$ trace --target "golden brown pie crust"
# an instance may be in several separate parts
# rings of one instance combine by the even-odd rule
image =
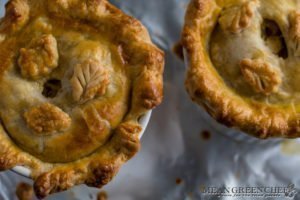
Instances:
[[[136,154],[140,147],[139,135],[141,128],[138,121],[141,116],[161,103],[163,95],[163,79],[164,57],[163,52],[153,45],[147,31],[140,22],[122,12],[105,0],[10,0],[6,6],[6,15],[0,21],[0,90],[2,98],[0,102],[0,114],[1,118],[0,135],[0,170],[6,170],[18,166],[24,166],[30,169],[35,191],[38,197],[42,198],[52,193],[63,191],[75,185],[86,183],[88,186],[101,187],[109,182],[119,170],[120,166]],[[48,84],[48,88],[54,87],[55,91],[43,91],[43,86]],[[55,79],[61,79],[59,85]]]
[[[298,59],[299,23],[299,4],[295,1],[261,0],[192,0],[189,5],[187,10],[184,27],[182,35],[182,42],[186,52],[188,63],[189,61],[186,82],[186,88],[193,101],[204,107],[210,115],[220,122],[230,127],[236,127],[258,138],[278,137],[293,138],[300,136],[300,111],[299,102],[294,102],[291,96],[283,101],[268,102],[268,100],[282,91],[285,86],[283,83],[287,78],[293,79],[297,76],[285,76],[282,68],[274,67],[264,59],[244,56],[237,65],[241,69],[237,73],[237,78],[241,77],[244,84],[253,95],[247,96],[239,93],[243,91],[236,90],[227,83],[222,75],[218,70],[212,58],[221,51],[226,53],[230,52],[230,55],[240,55],[243,48],[248,43],[243,43],[243,37],[252,31],[256,31],[255,25],[257,21],[261,20],[260,16],[265,15],[268,20],[273,20],[278,23],[286,42],[288,50],[288,58],[281,58],[271,55],[283,63],[293,60],[296,67],[300,62]],[[226,45],[216,50],[211,47],[214,31],[222,30],[221,34],[227,33],[220,37],[220,41],[230,42],[229,37],[233,42],[237,38],[241,39],[235,49],[226,49]],[[256,95],[261,96],[261,99],[251,98]],[[276,42],[273,48],[269,48],[276,52]],[[228,63],[234,58],[226,57]],[[249,45],[256,44],[256,41],[250,41]],[[232,83],[238,84],[237,80],[231,80]],[[226,65],[227,69],[234,67]],[[267,54],[263,50],[261,54]],[[224,66],[226,62],[222,62]]]

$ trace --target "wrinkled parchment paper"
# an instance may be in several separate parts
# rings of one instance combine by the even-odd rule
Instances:
[[[228,199],[261,199],[252,197],[241,197],[237,198],[225,196],[209,195],[202,188],[213,187],[285,187],[293,183],[296,188],[300,187],[300,143],[296,140],[274,140],[261,141],[234,130],[223,127],[215,122],[199,107],[191,102],[184,89],[185,65],[172,51],[173,46],[179,39],[185,11],[188,0],[111,0],[111,2],[127,13],[141,20],[148,29],[154,42],[166,52],[165,82],[165,96],[163,104],[158,108],[154,110],[150,123],[142,139],[142,148],[138,155],[125,165],[111,183],[102,189],[107,192],[109,200],[153,200]],[[10,200],[15,199],[15,186],[21,181],[31,183],[31,181],[12,172],[8,171],[0,173],[0,200]],[[96,195],[100,190],[79,186],[68,191],[50,196],[47,200],[81,200],[96,199]],[[0,0],[0,14],[3,15],[3,8],[6,0]],[[263,199],[287,199],[287,197],[275,197]],[[298,194],[291,199],[300,199]]]

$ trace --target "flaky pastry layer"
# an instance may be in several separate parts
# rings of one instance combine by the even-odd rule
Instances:
[[[0,135],[0,170],[6,170],[18,166],[24,166],[30,169],[36,194],[41,198],[53,193],[65,190],[75,185],[84,183],[90,186],[101,187],[109,182],[123,164],[136,154],[140,147],[139,134],[142,129],[138,121],[141,116],[161,103],[163,95],[163,77],[164,57],[163,52],[153,45],[146,29],[135,19],[126,15],[105,0],[10,0],[6,6],[6,13],[0,22],[0,91],[2,98],[0,102],[0,114],[1,118]]]
[[[257,0],[192,0],[188,7],[182,37],[182,42],[187,54],[186,58],[189,62],[185,86],[193,101],[201,105],[218,121],[228,126],[238,128],[256,137],[262,138],[275,137],[295,138],[300,136],[300,120],[299,115],[300,109],[298,99],[297,83],[298,78],[296,69],[300,62],[298,53],[299,19],[298,14],[299,1]]]

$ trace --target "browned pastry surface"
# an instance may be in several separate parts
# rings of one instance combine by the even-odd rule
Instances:
[[[106,192],[104,191],[100,191],[102,192],[99,192],[97,196],[97,200],[108,200],[108,196]]]
[[[187,54],[187,59],[189,63],[186,81],[186,88],[193,101],[203,106],[215,119],[224,124],[238,128],[259,138],[278,137],[296,138],[300,136],[300,86],[300,44],[300,2],[292,0],[281,1],[277,0],[191,0],[187,11],[182,38],[182,42]]]
[[[35,191],[39,197],[44,197],[49,194],[67,189],[75,185],[84,183],[91,186],[100,187],[108,183],[117,172],[121,165],[133,156],[138,151],[140,143],[138,138],[141,128],[138,121],[141,116],[161,103],[163,94],[163,75],[164,56],[161,50],[153,45],[146,30],[139,21],[126,15],[105,0],[10,0],[6,6],[6,15],[0,22],[0,115],[1,119],[0,134],[0,169],[5,170],[21,164],[32,170]]]
[[[16,190],[16,196],[17,196],[19,200],[32,200],[34,196],[34,194],[33,187],[29,184],[22,182],[18,184]]]

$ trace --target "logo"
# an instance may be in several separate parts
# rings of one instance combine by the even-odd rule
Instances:
[[[240,199],[238,198],[246,197],[258,199],[270,198],[274,198],[287,199],[287,200],[292,199],[297,195],[297,189],[296,189],[294,184],[289,184],[288,186],[284,187],[265,186],[259,187],[229,187],[225,186],[219,187],[209,187],[203,186],[205,185],[200,186],[200,191],[203,196],[212,196],[221,198],[222,197],[230,197]]]
[[[297,192],[296,188],[295,190],[295,185],[293,184],[289,184],[287,187],[287,192],[285,194],[286,197],[293,198],[296,196]]]

